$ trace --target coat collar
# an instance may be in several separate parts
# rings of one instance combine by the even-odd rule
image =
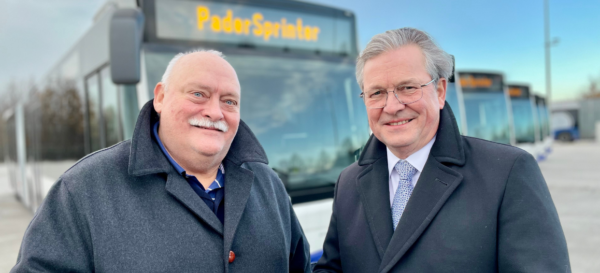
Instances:
[[[373,135],[370,138],[360,156],[358,164],[365,167],[357,178],[357,185],[365,211],[366,217],[381,259],[379,272],[389,272],[402,257],[419,238],[449,197],[462,181],[462,175],[446,165],[457,165],[461,166],[465,164],[465,156],[461,137],[454,116],[447,103],[440,112],[440,123],[438,127],[437,136],[418,182],[413,192],[398,226],[393,232],[391,217],[391,210],[388,198],[389,194],[386,146]]]
[[[242,165],[247,162],[256,162],[268,164],[266,153],[248,126],[241,121],[228,153],[223,161],[225,172],[225,179],[230,186],[225,187],[225,225],[221,224],[215,214],[206,206],[189,185],[187,181],[175,170],[152,137],[152,126],[159,118],[153,107],[153,100],[144,105],[138,117],[132,140],[128,170],[130,175],[135,176],[163,173],[167,173],[165,188],[170,194],[210,227],[225,238],[225,243],[230,246],[237,227],[249,196],[254,179],[253,173]]]
[[[138,117],[134,131],[131,147],[128,171],[130,175],[139,176],[157,173],[167,173],[173,168],[167,159],[163,154],[157,143],[153,140],[152,133],[152,125],[160,119],[153,106],[153,100],[151,100],[143,106]],[[250,129],[244,122],[240,120],[238,131],[232,142],[230,149],[224,160],[228,160],[236,164],[240,165],[245,162],[258,162],[268,164],[266,153]]]

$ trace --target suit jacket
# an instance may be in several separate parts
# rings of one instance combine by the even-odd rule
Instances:
[[[518,148],[470,137],[461,136],[450,108],[447,103],[441,113],[437,137],[423,170],[395,231],[392,228],[386,146],[372,135],[358,161],[341,172],[336,188],[331,221],[323,248],[324,252],[316,267],[314,272],[540,272],[570,272],[570,267],[566,243],[557,213],[542,174],[534,158],[529,154]]]
[[[11,272],[261,272],[310,272],[309,246],[293,210],[285,188],[275,173],[268,167],[266,154],[248,127],[242,121],[224,162],[226,184],[224,191],[224,225],[169,162],[152,136],[152,126],[158,118],[150,100],[141,110],[132,139],[86,156],[63,174],[52,188],[25,233],[17,263]],[[235,252],[235,260],[229,264],[229,251]]]

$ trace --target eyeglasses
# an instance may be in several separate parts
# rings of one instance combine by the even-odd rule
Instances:
[[[422,85],[415,83],[410,83],[397,86],[393,91],[389,91],[384,89],[378,89],[367,92],[362,92],[360,95],[364,102],[367,107],[372,109],[383,108],[386,106],[388,95],[389,92],[393,92],[398,101],[402,104],[410,104],[415,102],[421,99],[423,95],[423,90],[422,88],[434,82],[436,80],[434,79],[429,82]]]

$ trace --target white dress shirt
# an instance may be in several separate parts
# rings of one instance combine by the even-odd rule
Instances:
[[[412,178],[411,182],[414,189],[430,153],[432,146],[436,139],[436,134],[425,146],[416,152],[411,155],[406,159],[411,165],[417,169],[417,171]],[[389,182],[390,206],[392,206],[395,194],[399,184],[399,174],[394,167],[400,159],[391,152],[389,148],[386,148],[387,152],[388,165],[389,177]]]

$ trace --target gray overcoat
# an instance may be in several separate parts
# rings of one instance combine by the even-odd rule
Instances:
[[[151,100],[141,110],[132,139],[91,154],[82,159],[62,175],[50,191],[25,233],[17,263],[11,272],[274,272],[310,272],[309,246],[294,212],[285,188],[278,177],[268,166],[265,152],[247,125],[242,122],[223,163],[225,168],[224,225],[197,195],[182,176],[176,172],[152,137],[152,125],[158,118]],[[229,251],[235,252],[234,262],[229,262]]]

